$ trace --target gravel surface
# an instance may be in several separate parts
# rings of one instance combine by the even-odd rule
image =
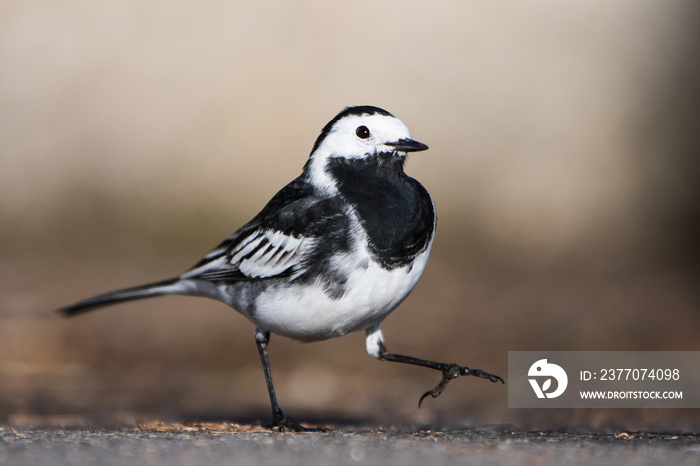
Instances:
[[[336,427],[329,433],[292,433],[271,431],[255,426],[224,423],[174,424],[157,422],[116,429],[0,428],[0,464],[25,465],[68,465],[72,464],[129,465],[161,465],[274,464],[299,465],[320,464],[345,465],[362,463],[387,465],[520,464],[662,464],[696,464],[700,455],[700,445],[697,434],[684,434],[633,432],[598,434],[591,432],[527,432],[498,428],[468,430],[362,427]]]

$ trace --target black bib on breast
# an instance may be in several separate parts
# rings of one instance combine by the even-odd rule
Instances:
[[[403,167],[405,157],[385,153],[360,159],[330,158],[325,169],[337,180],[339,192],[355,211],[368,236],[370,249],[378,263],[387,270],[408,264],[427,247],[433,234],[435,219],[434,209],[430,196],[419,182],[405,174]]]

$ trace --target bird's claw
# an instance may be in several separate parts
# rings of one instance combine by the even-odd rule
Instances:
[[[442,369],[442,378],[438,385],[426,392],[420,397],[418,406],[420,407],[424,399],[429,396],[436,398],[441,395],[447,385],[451,380],[461,376],[473,376],[486,379],[494,383],[499,381],[504,384],[503,379],[499,376],[482,371],[478,369],[471,369],[465,366],[460,366],[453,363],[451,364],[446,364]]]
[[[266,426],[266,428],[276,429],[280,432],[290,431],[291,432],[327,432],[330,430],[325,427],[306,427],[296,422],[285,416],[275,417],[272,424]]]

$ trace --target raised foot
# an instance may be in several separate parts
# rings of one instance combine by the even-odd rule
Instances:
[[[276,416],[272,424],[266,426],[267,428],[276,429],[281,432],[287,431],[294,432],[327,432],[330,430],[325,427],[306,427],[290,419],[284,415],[280,416]]]
[[[460,376],[472,376],[486,379],[494,383],[499,381],[504,384],[504,382],[502,378],[496,375],[491,374],[478,369],[471,369],[465,366],[460,366],[453,363],[451,364],[446,364],[441,368],[443,376],[439,384],[434,388],[423,394],[419,400],[419,407],[421,406],[422,402],[426,397],[430,396],[433,398],[440,396],[449,382],[454,379]]]

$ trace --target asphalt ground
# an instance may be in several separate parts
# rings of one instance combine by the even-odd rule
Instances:
[[[432,429],[425,427],[330,426],[331,430],[325,433],[297,433],[273,431],[260,426],[225,423],[177,423],[151,422],[132,426],[92,429],[81,427],[66,428],[14,427],[0,427],[0,464],[25,465],[203,465],[233,464],[340,465],[363,464],[402,465],[508,464],[515,465],[606,464],[696,464],[700,455],[700,444],[697,433],[615,432],[606,433],[518,431],[508,427],[488,427],[472,429]]]

